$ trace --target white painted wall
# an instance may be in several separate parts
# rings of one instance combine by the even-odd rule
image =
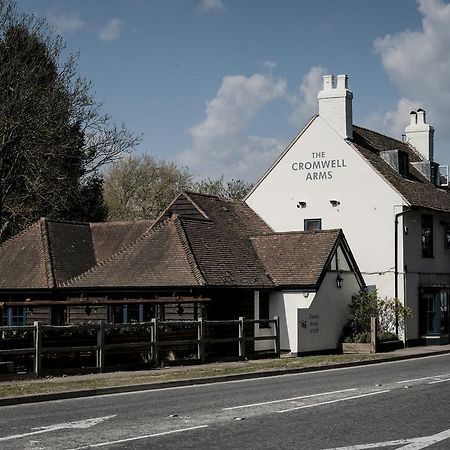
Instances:
[[[349,311],[349,306],[353,294],[359,292],[359,286],[356,278],[353,273],[343,273],[344,282],[341,289],[336,288],[336,272],[328,272],[323,281],[309,308],[298,308],[298,335],[297,352],[301,353],[335,349],[338,347],[343,328],[348,319]]]
[[[331,271],[326,274],[318,292],[282,291],[272,293],[270,297],[270,315],[280,317],[280,346],[282,351],[288,351],[293,354],[316,351],[333,349],[337,347],[345,323],[348,317],[348,306],[354,293],[359,292],[359,285],[355,275],[350,272],[340,272],[344,279],[342,288],[337,288],[336,283],[337,272]]]
[[[367,285],[376,285],[381,296],[394,297],[394,244],[395,232],[394,227],[395,213],[400,212],[407,203],[403,199],[372,167],[352,146],[343,139],[320,117],[316,117],[256,187],[246,200],[247,204],[276,231],[303,230],[305,219],[322,218],[322,229],[342,228],[365,280]],[[399,269],[403,268],[403,224],[401,216],[399,222]],[[399,298],[403,301],[402,279],[400,275],[399,280]],[[314,164],[329,167],[322,169],[307,169]],[[330,204],[330,200],[336,200],[341,203],[335,208]],[[297,207],[299,202],[306,202],[306,208]],[[420,241],[414,245],[420,246]]]
[[[281,351],[289,351],[292,353],[298,353],[298,321],[297,312],[299,308],[308,308],[315,297],[315,293],[304,293],[301,291],[281,291],[271,293],[270,298],[270,316],[279,316],[280,326],[280,347]]]

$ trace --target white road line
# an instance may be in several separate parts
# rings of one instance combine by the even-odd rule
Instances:
[[[449,379],[436,380],[428,383],[429,384],[433,384],[446,382],[450,381],[450,377]]]
[[[419,378],[412,379],[406,380],[397,381],[396,383],[399,384],[411,382],[420,381],[426,380],[439,378],[445,376],[449,376],[449,374],[440,374],[442,375],[431,376]]]
[[[372,396],[385,393],[390,392],[390,390],[384,390],[382,391],[378,391],[370,393],[338,399],[322,402],[317,403],[309,405],[305,405],[297,407],[295,407],[283,410],[277,411],[277,413],[283,413],[302,409],[311,408],[327,404],[330,404],[338,402],[350,400],[365,397]]]
[[[321,396],[334,394],[353,391],[359,390],[356,388],[351,389],[347,389],[328,392],[314,394],[281,399],[270,401],[251,404],[222,408],[224,410],[232,410],[246,408],[266,405],[284,402],[295,400],[310,398]]]
[[[448,439],[450,436],[450,430],[446,430],[434,435],[415,438],[380,442],[375,443],[355,445],[342,447],[337,447],[326,449],[327,450],[364,450],[384,447],[388,447],[402,445],[402,447],[397,447],[397,450],[418,450],[423,449],[442,441]]]
[[[33,429],[37,431],[30,432],[21,434],[12,435],[0,437],[0,442],[14,440],[22,438],[65,429],[85,429],[90,428],[105,421],[116,417],[116,414],[113,415],[93,418],[70,422],[55,424],[47,426],[35,428]]]
[[[163,436],[166,435],[184,432],[208,427],[208,425],[201,425],[193,427],[186,428],[173,430],[169,431],[140,436],[118,440],[112,441],[103,442],[74,448],[69,450],[80,450],[84,449],[95,448],[112,445],[128,442],[146,439],[153,437]]]

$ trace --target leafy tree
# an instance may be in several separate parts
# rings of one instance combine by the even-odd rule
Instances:
[[[91,93],[91,84],[77,74],[76,57],[71,55],[63,59],[64,44],[60,37],[56,36],[44,21],[31,16],[19,15],[15,12],[15,4],[10,0],[0,0],[0,241],[23,228],[43,215],[54,218],[89,219],[85,214],[99,209],[92,205],[83,205],[84,199],[89,201],[100,200],[99,208],[101,209],[101,178],[98,172],[102,166],[116,160],[139,143],[139,137],[132,134],[123,126],[116,125],[109,116],[101,113],[101,105],[95,101]]]
[[[116,220],[150,219],[156,217],[173,198],[181,191],[192,187],[192,177],[187,168],[180,168],[174,163],[156,159],[149,155],[145,154],[138,156],[129,156],[112,165],[105,175],[104,190],[104,197],[109,213],[109,219]]]
[[[232,179],[228,181],[225,181],[223,176],[218,179],[205,178],[198,182],[194,186],[194,190],[201,193],[220,196],[219,197],[234,199],[243,199],[252,187],[252,184],[239,179],[236,180]]]
[[[149,155],[145,154],[137,156],[129,156],[113,164],[105,174],[104,189],[104,196],[109,219],[117,220],[151,219],[156,217],[182,190],[189,190],[205,194],[216,195],[220,197],[242,199],[252,185],[240,180],[233,180],[225,182],[223,177],[216,180],[209,178],[204,179],[198,182],[193,182],[193,177],[187,167],[178,167],[175,163],[157,159]]]

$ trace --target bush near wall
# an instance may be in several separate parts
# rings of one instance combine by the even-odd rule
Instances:
[[[377,334],[377,340],[381,342],[399,339],[395,333],[397,320],[399,331],[403,329],[404,318],[413,316],[410,308],[404,307],[401,302],[397,299],[380,298],[376,290],[372,292],[362,291],[352,296],[352,301],[350,305],[350,315],[348,321],[343,330],[342,342],[365,343],[370,343],[371,321],[371,317],[378,317]]]

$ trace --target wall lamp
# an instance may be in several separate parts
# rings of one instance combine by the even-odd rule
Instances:
[[[336,284],[337,288],[342,288],[343,282],[344,280],[340,273],[338,273],[336,279]]]
[[[297,204],[297,208],[305,208],[306,206],[306,202],[304,201],[299,201]]]
[[[340,201],[336,200],[330,200],[330,204],[334,207],[336,207],[340,205]]]

